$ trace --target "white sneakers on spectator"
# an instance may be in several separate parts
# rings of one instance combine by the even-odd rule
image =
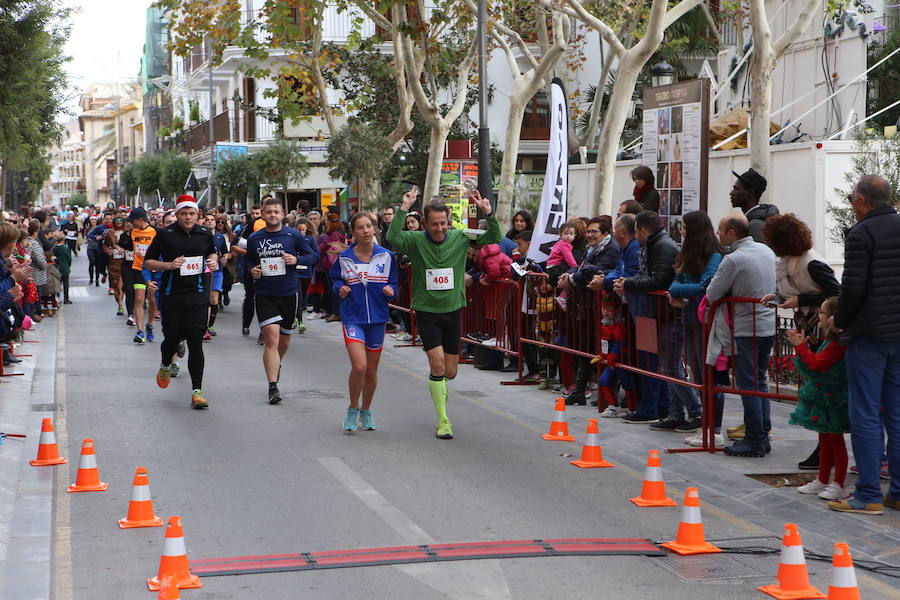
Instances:
[[[628,408],[614,405],[610,405],[603,411],[598,415],[602,418],[616,418],[628,412]]]
[[[797,488],[798,492],[802,494],[816,494],[819,498],[827,500],[841,500],[849,495],[844,488],[835,482],[824,484],[820,480],[816,479],[811,482]]]
[[[497,342],[496,338],[489,338],[491,339],[484,340],[482,343],[483,346],[488,347],[495,347],[497,346]]]
[[[698,433],[692,436],[685,438],[685,443],[690,446],[697,447],[702,447],[703,443],[702,432],[698,432]],[[714,442],[716,446],[720,447],[725,445],[724,437],[720,433],[716,433],[714,437]]]

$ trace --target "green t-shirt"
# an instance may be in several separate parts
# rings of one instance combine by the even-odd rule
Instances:
[[[52,250],[56,259],[57,267],[59,270],[61,275],[65,276],[69,274],[70,272],[72,260],[72,253],[70,248],[65,244],[58,244],[53,246]]]
[[[399,209],[387,233],[388,240],[398,252],[408,255],[411,259],[413,271],[412,286],[412,309],[436,313],[450,313],[466,305],[464,279],[469,238],[460,230],[448,230],[443,243],[437,243],[431,240],[424,231],[402,231],[407,212]],[[477,239],[478,246],[497,243],[503,238],[499,222],[493,215],[487,219],[488,231]]]

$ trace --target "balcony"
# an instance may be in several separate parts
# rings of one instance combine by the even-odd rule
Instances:
[[[323,16],[322,31],[323,41],[340,43],[345,42],[353,30],[353,23],[356,18],[363,16],[360,10],[353,8],[340,13],[335,5],[328,5]],[[244,26],[264,21],[267,17],[259,10],[245,10],[243,13],[242,22]],[[309,29],[312,25],[306,25],[304,17],[296,8],[297,14],[295,20],[301,36],[305,38],[311,37],[311,32],[308,36],[304,30]],[[362,37],[368,37],[375,34],[375,25],[366,17],[362,27]],[[268,35],[257,28],[255,32],[255,40],[260,43],[269,43]]]
[[[216,115],[213,119],[213,130],[215,143],[231,143],[235,144],[272,141],[275,137],[277,128],[275,123],[250,111],[243,111],[229,110]],[[185,150],[192,154],[208,148],[210,144],[209,120],[188,128],[185,133]]]

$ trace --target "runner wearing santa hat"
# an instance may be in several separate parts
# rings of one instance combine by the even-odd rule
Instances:
[[[175,210],[177,222],[160,229],[147,251],[144,263],[148,269],[162,271],[162,278],[159,285],[163,335],[164,339],[161,348],[162,363],[156,378],[158,385],[163,388],[168,386],[171,375],[170,366],[181,340],[185,340],[188,347],[188,366],[193,388],[191,406],[196,409],[207,408],[208,402],[202,389],[204,362],[202,338],[207,326],[212,273],[205,272],[207,267],[210,271],[218,270],[218,259],[210,229],[197,225],[198,205],[193,196],[183,195],[177,198]]]

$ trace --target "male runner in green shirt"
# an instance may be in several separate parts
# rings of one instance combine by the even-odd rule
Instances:
[[[461,231],[451,229],[449,208],[440,202],[427,205],[424,209],[424,231],[402,231],[408,209],[415,203],[418,192],[416,187],[405,194],[400,208],[387,233],[388,240],[397,251],[410,257],[413,269],[412,288],[412,307],[415,311],[419,331],[429,362],[430,369],[429,388],[438,418],[436,437],[440,439],[453,439],[453,429],[445,411],[448,396],[447,381],[456,377],[458,365],[460,338],[460,309],[466,305],[464,284],[465,268],[469,238]],[[475,203],[487,217],[487,232],[476,241],[480,245],[498,243],[502,238],[499,221],[493,216],[490,202],[474,192]]]

